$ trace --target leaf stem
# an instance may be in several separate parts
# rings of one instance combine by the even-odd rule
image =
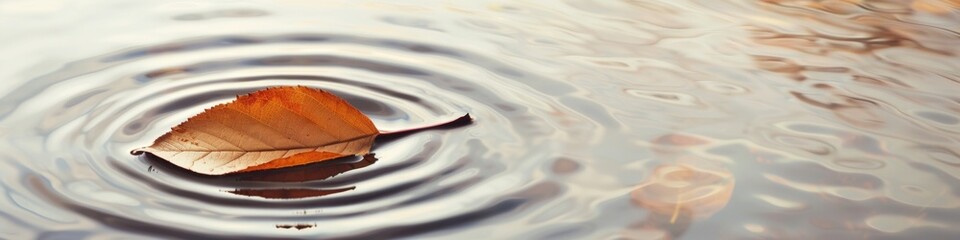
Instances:
[[[380,135],[376,138],[395,138],[400,137],[417,132],[422,131],[434,129],[445,128],[452,128],[471,124],[473,120],[469,114],[465,114],[457,118],[448,120],[425,124],[420,126],[416,126],[404,129],[397,130],[391,131],[380,131]]]

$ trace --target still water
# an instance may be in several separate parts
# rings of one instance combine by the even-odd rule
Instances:
[[[957,239],[960,235],[960,87],[960,1],[950,0],[563,1],[76,1],[0,1],[0,239],[261,237],[265,238],[578,239]],[[398,129],[468,112],[475,118],[473,125],[429,131],[378,143],[375,158],[347,159],[262,175],[211,177],[193,175],[157,159],[130,155],[129,150],[148,145],[171,127],[213,105],[269,86],[303,85],[330,90],[357,106],[382,129]]]

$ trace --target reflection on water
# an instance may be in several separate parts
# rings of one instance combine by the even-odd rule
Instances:
[[[289,229],[293,228],[294,229],[300,230],[313,227],[316,227],[316,225],[304,224],[280,224],[275,226],[278,228]]]
[[[960,165],[960,51],[960,2],[952,0],[569,1],[325,1],[131,2],[111,0],[79,1],[0,1],[0,80],[0,238],[137,238],[148,235],[182,238],[382,238],[386,237],[524,239],[956,239],[960,232]],[[413,133],[376,146],[377,158],[348,159],[274,172],[217,177],[197,176],[155,159],[130,156],[127,151],[150,143],[170,127],[208,107],[268,86],[304,85],[330,90],[357,106],[383,130],[434,122],[452,113],[469,112],[477,122],[460,128]]]
[[[687,165],[672,165],[657,167],[652,174],[651,178],[641,184],[631,194],[631,198],[634,204],[650,210],[649,219],[643,221],[658,227],[669,230],[671,236],[681,236],[692,221],[705,219],[723,208],[730,199],[734,185],[734,181],[729,173],[707,171]]]
[[[334,189],[315,189],[295,187],[291,188],[290,183],[303,183],[313,181],[319,181],[325,179],[350,171],[366,167],[371,165],[377,161],[374,154],[368,154],[358,161],[354,162],[343,162],[343,160],[334,160],[297,167],[293,167],[274,171],[267,171],[253,172],[224,177],[215,177],[218,178],[234,178],[240,181],[240,185],[247,185],[249,181],[275,182],[284,183],[272,186],[250,189],[252,188],[242,188],[233,190],[229,192],[234,194],[248,196],[253,196],[271,199],[292,199],[324,196],[351,190],[355,189],[355,187],[350,187]],[[176,171],[182,171],[186,172],[186,170],[180,169]]]
[[[658,168],[653,173],[654,177],[647,182],[641,184],[631,195],[633,202],[657,213],[669,216],[670,223],[675,223],[680,215],[690,215],[690,218],[702,219],[723,208],[729,199],[733,189],[733,181],[730,174],[704,171],[690,166],[682,165],[678,166],[666,166]]]

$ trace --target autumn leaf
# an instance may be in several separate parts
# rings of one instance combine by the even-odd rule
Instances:
[[[202,174],[214,175],[289,167],[350,156],[368,154],[376,137],[381,134],[369,118],[344,100],[326,91],[299,86],[270,88],[244,95],[229,103],[217,105],[187,120],[155,140],[153,145],[135,150],[134,154],[151,153],[180,167]],[[406,130],[388,132],[391,136],[444,124],[432,124]],[[469,114],[450,122],[462,121],[465,117],[469,122]]]

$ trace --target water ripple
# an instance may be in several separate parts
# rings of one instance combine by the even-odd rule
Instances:
[[[0,79],[0,210],[0,238],[142,238],[146,235],[177,238],[427,238],[554,239],[756,239],[892,238],[955,239],[960,221],[960,105],[957,96],[960,5],[952,1],[765,0],[761,1],[559,1],[550,4],[524,1],[422,1],[418,4],[376,1],[252,3],[248,2],[130,3],[111,0],[78,4],[45,1],[36,3],[0,2],[0,22],[8,23],[0,34]],[[265,87],[294,85],[322,88],[338,94],[372,118],[379,129],[397,129],[460,113],[470,112],[477,122],[460,128],[428,131],[377,143],[372,156],[338,160],[271,172],[214,177],[196,175],[156,158],[131,156],[127,151],[144,146],[176,124],[210,106]]]
[[[561,147],[552,143],[523,151],[506,145],[526,146],[542,141],[561,129],[529,128],[554,121],[512,99],[517,84],[545,84],[552,82],[476,54],[444,47],[391,40],[325,35],[292,34],[272,37],[232,36],[180,42],[129,50],[78,62],[73,65],[102,65],[49,73],[14,92],[33,91],[38,94],[3,96],[8,110],[4,117],[16,119],[37,118],[36,131],[19,133],[63,151],[66,167],[53,169],[39,165],[23,166],[34,171],[55,173],[57,177],[36,175],[30,178],[32,191],[61,207],[108,226],[133,231],[183,237],[223,237],[230,234],[260,235],[264,228],[308,223],[327,226],[310,230],[317,236],[363,237],[408,235],[437,230],[435,226],[466,224],[515,210],[537,199],[549,199],[556,190],[538,193],[542,187],[559,188],[556,184],[539,186],[515,195],[489,194],[515,182],[490,181],[524,173],[532,165],[490,168],[503,159],[517,158],[540,162],[535,154]],[[351,171],[328,181],[320,179],[278,182],[249,181],[258,177],[216,178],[197,176],[150,157],[133,158],[126,151],[149,142],[171,126],[209,106],[229,100],[233,96],[276,85],[303,85],[326,89],[346,99],[374,120],[383,129],[393,129],[433,120],[452,113],[469,112],[478,119],[477,123],[463,129],[424,132],[375,147],[379,160],[366,169]],[[399,222],[385,222],[425,208],[450,208]],[[319,50],[288,55],[278,54],[277,49],[292,44]],[[173,219],[189,218],[208,223],[203,230],[167,221]],[[497,75],[502,87],[490,87],[487,78],[463,73],[488,72]],[[333,168],[333,164],[306,167],[311,174]],[[78,185],[93,178],[109,184]],[[34,113],[35,104],[49,105],[48,110]],[[226,222],[239,222],[251,228],[239,229]],[[552,91],[564,89],[558,81],[548,89]],[[84,82],[67,90],[57,86]],[[454,207],[471,201],[470,207]],[[380,224],[356,225],[357,221]],[[543,93],[530,92],[523,95],[535,96]],[[80,176],[76,170],[89,171]],[[92,83],[89,78],[104,79]]]

